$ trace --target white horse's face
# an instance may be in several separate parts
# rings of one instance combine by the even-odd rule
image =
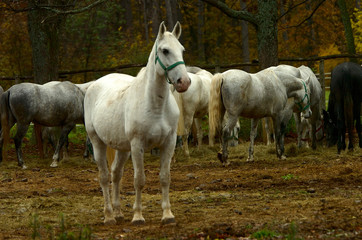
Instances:
[[[178,92],[183,92],[187,90],[191,83],[191,81],[187,73],[185,64],[183,60],[183,56],[184,48],[178,40],[181,34],[181,26],[178,21],[172,32],[173,33],[166,31],[165,23],[161,23],[160,28],[157,39],[155,44],[156,46],[156,61],[155,59],[156,66],[156,70],[159,75],[165,75],[167,81],[172,84]]]

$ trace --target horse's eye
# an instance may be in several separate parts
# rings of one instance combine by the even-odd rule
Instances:
[[[168,55],[169,54],[169,50],[167,49],[163,49],[162,51],[164,55]]]

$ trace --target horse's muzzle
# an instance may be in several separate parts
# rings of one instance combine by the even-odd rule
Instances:
[[[182,77],[180,78],[173,84],[176,90],[176,91],[181,93],[187,91],[187,90],[191,84],[191,79],[188,77]]]
[[[310,108],[306,111],[302,112],[302,116],[305,118],[310,118],[312,116],[312,112]]]

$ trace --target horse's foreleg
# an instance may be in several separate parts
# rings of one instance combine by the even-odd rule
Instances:
[[[267,140],[267,145],[270,145],[272,142],[274,138],[274,134],[270,131],[270,127],[272,126],[269,126],[270,122],[270,118],[269,117],[265,117],[263,120],[265,121],[265,124],[264,124]]]
[[[142,224],[146,221],[145,220],[142,215],[142,207],[141,196],[142,188],[143,190],[145,184],[144,161],[144,151],[142,143],[142,141],[138,140],[132,140],[131,145],[131,156],[134,169],[134,180],[135,196],[135,200],[133,208],[134,210],[134,215],[132,221],[133,224]]]
[[[65,142],[67,141],[68,135],[75,125],[73,123],[72,125],[68,125],[64,126],[63,127],[61,131],[60,138],[59,138],[57,146],[55,152],[53,156],[53,161],[51,165],[49,166],[53,167],[57,167],[59,162],[60,156],[60,152]]]
[[[362,135],[361,120],[360,116],[361,112],[362,104],[360,104],[361,107],[358,106],[360,105],[356,105],[356,107],[354,109],[354,119],[356,122],[356,130],[358,135],[359,141],[359,147],[362,148]]]
[[[130,152],[122,152],[116,151],[115,157],[111,167],[112,185],[112,201],[114,213],[114,216],[117,221],[119,221],[123,220],[124,216],[121,210],[120,203],[120,181],[122,178],[124,170],[124,166],[126,161],[129,157],[130,156]]]
[[[254,161],[254,142],[257,134],[257,130],[260,119],[251,119],[251,124],[250,137],[249,154],[247,161]],[[268,120],[266,119],[265,119],[266,121]]]
[[[161,220],[163,224],[166,224],[175,222],[175,218],[171,211],[171,206],[169,198],[169,188],[171,179],[170,172],[170,168],[171,158],[173,154],[174,150],[175,143],[174,142],[175,137],[170,137],[171,141],[167,141],[166,145],[163,146],[161,150],[161,156],[160,173],[159,178],[160,176],[160,180],[162,192],[162,205],[163,213],[162,218]]]
[[[281,159],[283,158],[284,151],[284,147],[283,142],[281,128],[281,121],[279,119],[275,118],[273,120],[274,127],[275,139],[276,149],[276,153],[278,158]]]
[[[301,122],[301,115],[298,111],[297,113],[293,113],[295,121],[297,133],[297,145],[300,149],[302,146],[302,140],[303,128],[303,124]]]
[[[198,148],[200,148],[202,144],[203,135],[202,131],[201,120],[202,119],[196,118],[195,117],[194,122],[197,134],[198,146]]]
[[[312,132],[311,130],[312,148],[314,150],[316,150],[317,146],[317,121],[320,120],[320,116],[319,105],[312,107],[312,115],[311,122]]]
[[[21,147],[23,139],[27,132],[29,125],[30,124],[21,124],[17,123],[17,131],[15,136],[14,139],[15,146],[18,160],[18,165],[22,167],[24,169],[28,168],[27,167],[24,162],[23,159]]]

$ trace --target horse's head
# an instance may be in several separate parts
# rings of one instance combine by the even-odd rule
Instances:
[[[187,73],[185,64],[183,60],[183,54],[184,48],[178,40],[181,34],[181,24],[177,22],[172,32],[172,33],[167,31],[163,21],[160,25],[158,34],[155,45],[155,58],[156,70],[159,75],[164,75],[167,81],[175,87],[176,91],[183,92],[187,90],[191,83],[191,81]]]
[[[303,98],[302,96],[301,100],[295,102],[302,114],[302,117],[306,118],[310,118],[312,114],[312,112],[310,108],[310,88],[309,86],[310,80],[309,76],[308,79],[306,81],[302,80],[301,81],[303,85],[304,93]]]
[[[336,144],[337,143],[338,135],[338,131],[336,123],[333,120],[330,115],[328,111],[323,110],[323,115],[324,129],[326,136],[327,146],[330,147]]]

